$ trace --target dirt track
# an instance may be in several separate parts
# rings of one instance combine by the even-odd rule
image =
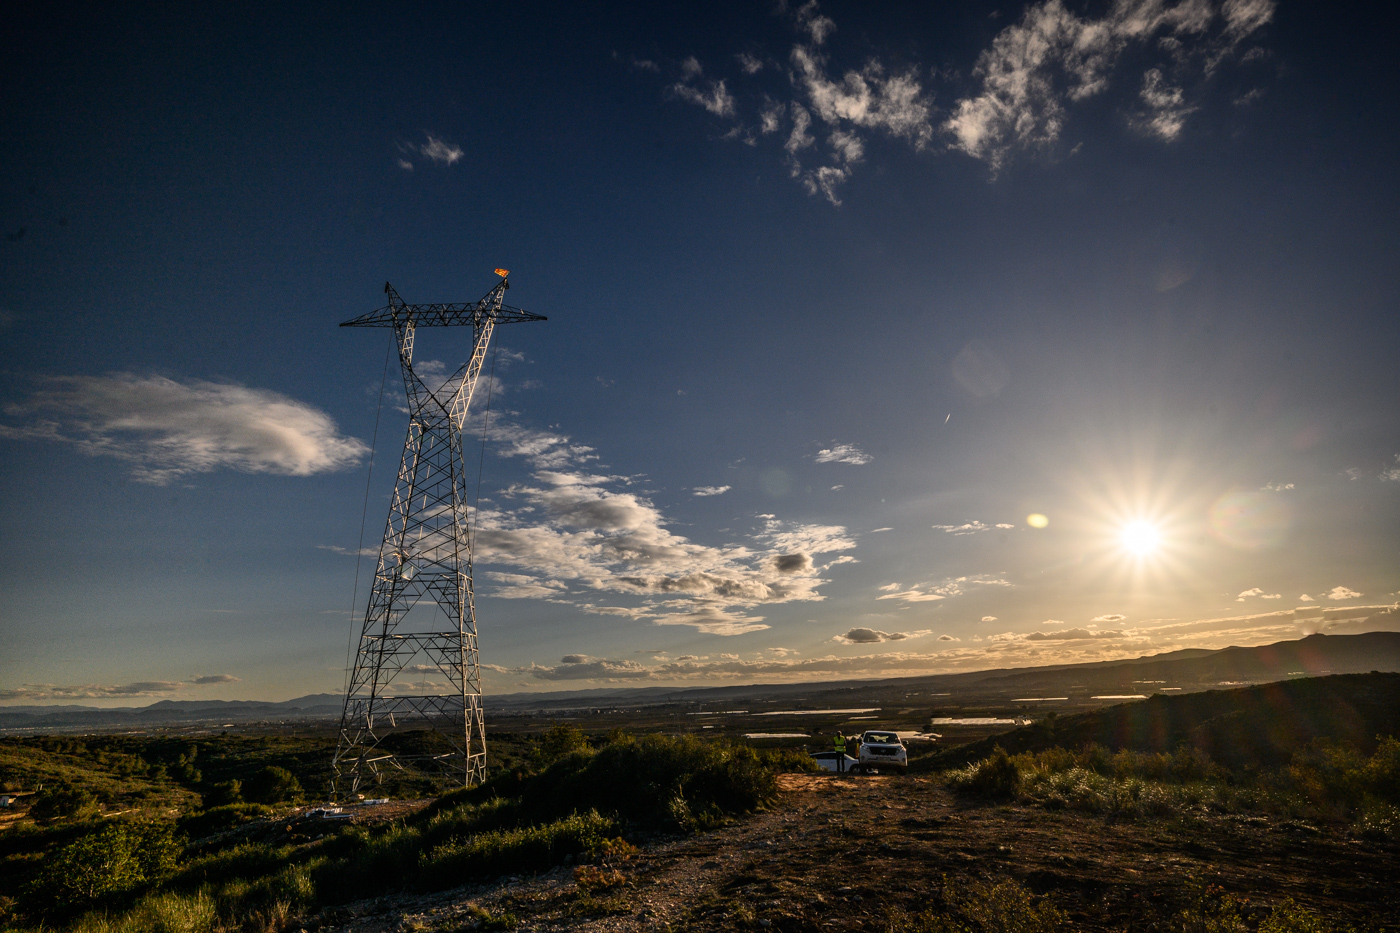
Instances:
[[[1335,830],[1254,818],[1200,814],[1186,819],[1112,823],[1099,816],[965,801],[928,778],[785,775],[781,800],[770,809],[717,832],[643,845],[640,854],[621,865],[627,884],[581,901],[570,869],[421,897],[381,899],[348,906],[307,926],[349,933],[474,929],[471,907],[515,914],[521,930],[584,931],[767,929],[775,931],[884,930],[889,906],[917,910],[937,897],[946,877],[1014,876],[1038,893],[1052,893],[1078,929],[1155,929],[1174,913],[1193,876],[1265,905],[1287,896],[1330,917],[1365,927],[1400,929],[1400,899],[1393,894],[1400,869],[1400,850],[1354,840]]]

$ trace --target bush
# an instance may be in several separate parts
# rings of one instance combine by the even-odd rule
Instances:
[[[216,930],[217,916],[215,902],[203,892],[189,895],[163,893],[143,898],[132,910],[114,919],[105,913],[87,916],[72,927],[72,933],[212,933]]]
[[[171,823],[111,822],[61,848],[48,859],[43,872],[26,890],[28,912],[42,914],[68,914],[90,907],[120,902],[125,896],[164,881],[174,873],[182,848]]]
[[[58,819],[77,819],[90,818],[98,814],[98,805],[93,795],[84,789],[63,785],[47,788],[38,793],[28,812],[33,819],[41,821],[50,821]]]
[[[647,735],[638,739],[624,734],[595,752],[574,752],[556,761],[544,773],[525,783],[521,791],[524,810],[559,817],[577,809],[589,808],[631,820],[687,826],[708,825],[725,814],[749,812],[776,796],[776,781],[772,770],[751,747],[703,741],[690,736]]]
[[[239,803],[243,802],[242,789],[242,782],[236,779],[213,784],[207,791],[202,793],[202,805],[205,810]]]
[[[581,730],[571,725],[556,725],[544,734],[535,752],[536,763],[541,766],[546,766],[571,753],[589,749],[588,739]]]
[[[537,872],[549,868],[567,856],[588,855],[601,849],[615,829],[613,822],[592,811],[543,825],[484,833],[444,844],[426,853],[420,860],[417,878],[420,885],[433,889],[454,887],[475,879],[509,873]]]
[[[1016,793],[1021,783],[1021,775],[1017,764],[1009,757],[1004,749],[998,746],[988,758],[950,776],[950,782],[955,789],[984,797],[1010,797]]]
[[[243,784],[241,789],[244,797],[253,802],[271,804],[300,800],[304,795],[303,789],[296,777],[283,767],[267,766],[251,777]]]
[[[214,834],[271,814],[275,811],[270,805],[252,803],[235,803],[216,807],[181,818],[178,823],[179,829],[194,839],[201,839]]]

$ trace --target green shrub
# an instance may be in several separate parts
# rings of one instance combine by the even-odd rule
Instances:
[[[244,842],[225,850],[193,858],[186,862],[173,879],[174,886],[184,889],[193,889],[205,884],[220,883],[232,880],[257,878],[278,871],[286,862],[291,852],[291,847],[278,847],[260,842]]]
[[[27,912],[48,915],[66,915],[94,906],[118,903],[126,896],[166,880],[175,870],[182,848],[171,823],[110,822],[61,848],[47,859],[42,873],[26,890]]]
[[[586,750],[590,747],[586,736],[580,729],[571,725],[556,725],[543,735],[534,756],[538,766],[546,766],[563,757],[574,752]]]
[[[544,825],[489,832],[446,843],[425,853],[419,863],[418,884],[431,889],[454,887],[479,878],[509,873],[537,872],[557,864],[566,856],[586,855],[601,849],[615,829],[614,823],[592,810]]]
[[[46,788],[38,793],[28,812],[33,819],[40,821],[50,821],[60,819],[81,819],[95,817],[99,811],[95,797],[87,790],[66,785],[58,785]]]
[[[594,752],[573,752],[558,760],[544,772],[524,784],[520,793],[525,811],[558,817],[584,807],[636,821],[672,824],[752,811],[777,795],[774,771],[750,747],[703,741],[690,736],[647,735],[639,738],[623,735]]]
[[[303,789],[296,777],[286,769],[274,766],[268,766],[257,772],[244,783],[241,789],[244,797],[253,802],[271,804],[300,800],[304,795]]]
[[[243,802],[242,789],[242,782],[236,779],[212,784],[202,795],[202,805],[205,810],[239,803]]]
[[[1008,797],[1014,795],[1020,787],[1021,775],[1017,764],[1009,757],[1004,749],[998,745],[991,756],[951,775],[949,781],[954,788],[967,793],[988,797]]]
[[[217,922],[216,904],[208,895],[201,892],[189,895],[162,893],[143,898],[129,911],[114,918],[105,913],[89,915],[83,918],[71,928],[71,933],[215,933]]]
[[[194,839],[201,839],[262,817],[268,816],[275,812],[273,807],[264,804],[250,803],[239,803],[220,806],[185,816],[178,821],[179,829]]]

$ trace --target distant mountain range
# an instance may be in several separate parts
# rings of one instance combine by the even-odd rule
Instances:
[[[1400,671],[1400,632],[1372,632],[1353,635],[1312,635],[1301,639],[1254,647],[1232,647],[1216,650],[1191,649],[1135,659],[878,680],[682,688],[668,687],[612,688],[487,696],[488,713],[560,712],[569,709],[709,704],[739,700],[795,698],[856,689],[895,688],[954,691],[1013,697],[1022,692],[1043,695],[1150,693],[1165,687],[1189,692],[1217,686],[1271,682],[1299,676]],[[259,722],[284,723],[334,720],[341,715],[343,700],[338,694],[315,694],[280,702],[201,700],[162,700],[144,707],[107,709],[78,705],[0,707],[0,733],[87,730],[138,729],[196,723],[210,728]]]

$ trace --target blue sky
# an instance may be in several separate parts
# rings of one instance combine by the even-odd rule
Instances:
[[[882,676],[1105,658],[1357,630],[1400,592],[1400,402],[1393,24],[1327,5],[1251,0],[964,5],[815,4],[426,6],[396,11],[30,7],[6,30],[0,313],[1,702],[139,703],[155,698],[281,698],[342,688],[366,474],[374,447],[365,547],[375,549],[405,425],[393,371],[374,434],[388,333],[335,326],[380,305],[386,279],[411,302],[476,300],[511,268],[510,302],[551,320],[501,329],[482,481],[476,584],[487,691]],[[463,331],[423,334],[416,357],[454,368],[470,351]],[[1159,541],[1137,554],[1121,538],[1137,522]]]

